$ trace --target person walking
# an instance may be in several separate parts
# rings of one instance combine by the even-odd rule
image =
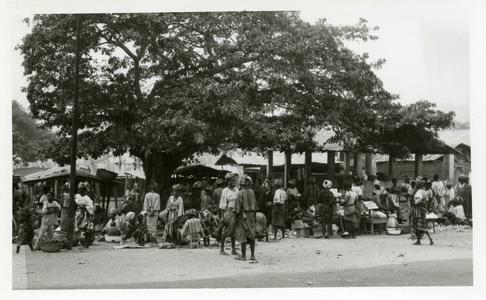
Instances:
[[[78,187],[78,192],[75,196],[75,200],[77,207],[75,215],[75,227],[74,231],[78,233],[82,242],[81,249],[88,249],[90,244],[94,241],[94,225],[93,218],[95,211],[94,204],[92,200],[87,194],[87,189],[84,183],[80,183]],[[84,239],[81,239],[81,234],[84,235]]]
[[[329,180],[323,180],[323,190],[320,191],[317,201],[317,211],[318,219],[323,229],[324,233],[324,238],[327,239],[333,236],[333,231],[332,226],[335,208],[336,206],[336,201],[334,195],[330,190],[332,186],[332,182]]]
[[[41,241],[46,233],[47,231],[47,238],[48,240],[52,239],[55,228],[58,224],[58,214],[61,208],[60,204],[54,200],[54,196],[52,192],[50,192],[46,195],[48,199],[43,203],[42,212],[42,218],[41,225],[37,239],[34,248],[35,250],[39,250]]]
[[[425,233],[429,239],[431,246],[434,243],[432,239],[428,230],[426,221],[427,207],[427,197],[425,189],[425,184],[422,182],[417,182],[416,185],[417,190],[414,196],[414,203],[412,207],[412,225],[413,231],[417,240],[414,244],[417,245],[421,245],[421,239]]]
[[[250,177],[245,177],[241,180],[240,185],[243,188],[239,191],[235,206],[235,237],[241,245],[241,255],[235,259],[242,260],[246,260],[246,249],[247,243],[249,244],[251,253],[250,260],[255,261],[255,240],[256,218],[256,200],[254,192],[251,188],[251,184],[252,182]]]
[[[156,182],[150,185],[150,191],[145,195],[143,208],[146,221],[147,229],[151,237],[152,243],[157,243],[157,234],[156,236],[157,231],[158,217],[160,209],[160,195],[156,192],[157,186]]]

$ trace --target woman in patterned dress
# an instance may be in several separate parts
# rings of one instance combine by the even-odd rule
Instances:
[[[177,229],[174,223],[178,218],[184,214],[184,203],[182,198],[180,195],[182,188],[179,184],[172,186],[173,194],[169,198],[167,202],[166,213],[167,211],[167,222],[165,228],[165,237],[166,241],[174,242],[177,241]]]
[[[429,239],[431,245],[433,245],[433,241],[428,230],[426,221],[427,207],[427,197],[425,189],[425,186],[423,182],[417,182],[416,186],[417,190],[414,196],[414,204],[412,208],[412,227],[417,239],[417,241],[413,244],[417,245],[421,245],[421,239],[425,233]]]

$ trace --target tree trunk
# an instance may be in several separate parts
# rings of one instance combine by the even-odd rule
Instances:
[[[152,152],[151,154],[142,159],[143,163],[143,168],[145,173],[146,179],[146,185],[148,186],[152,183],[157,183],[158,187],[157,193],[159,192],[162,199],[166,200],[168,198],[170,190],[170,180],[171,176],[177,167],[181,165],[181,159],[174,156],[170,154],[159,152]]]
[[[414,173],[415,177],[424,175],[423,174],[423,155],[418,153],[415,153],[415,168]]]

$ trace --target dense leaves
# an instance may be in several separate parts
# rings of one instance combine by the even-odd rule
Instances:
[[[13,149],[13,155],[16,160],[20,160],[27,162],[45,158],[44,154],[41,150],[48,146],[55,138],[54,134],[48,130],[40,128],[39,126],[30,113],[25,110],[16,100],[12,100],[12,127]]]
[[[398,106],[393,101],[395,97],[384,90],[381,82],[372,70],[383,62],[369,62],[366,55],[358,55],[345,47],[345,40],[364,41],[375,39],[364,19],[354,26],[333,26],[322,20],[313,25],[302,21],[296,12],[243,12],[239,13],[190,13],[82,15],[81,31],[80,140],[80,155],[97,156],[109,150],[118,155],[127,151],[143,160],[147,178],[165,184],[169,175],[185,159],[198,152],[213,151],[230,147],[257,150],[274,149],[300,151],[317,147],[311,139],[320,128],[335,129],[336,138],[352,148],[368,144],[386,122],[395,118],[389,114]],[[59,160],[66,162],[74,81],[73,73],[74,17],[69,15],[36,15],[33,21],[32,32],[24,38],[19,48],[24,56],[24,69],[29,82],[26,90],[33,114],[48,126],[58,128],[61,138],[54,152]]]

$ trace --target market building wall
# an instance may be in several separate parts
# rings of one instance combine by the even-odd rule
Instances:
[[[402,179],[407,176],[414,179],[415,165],[415,161],[396,161],[393,165],[393,176],[399,179]],[[419,175],[424,176],[431,178],[435,175],[433,174],[439,174],[443,178],[445,178],[445,168],[442,159],[432,161],[423,161],[423,174]],[[377,173],[388,174],[388,162],[376,162],[377,169]]]
[[[432,178],[435,174],[439,174],[441,177],[441,179],[447,179],[447,174],[448,170],[444,163],[443,158],[433,161],[427,161],[423,162],[423,174],[420,175]],[[406,175],[407,177],[414,178],[415,165],[415,161],[396,161],[393,165],[393,176],[399,179],[403,179]],[[453,183],[455,184],[457,180],[460,175],[469,175],[471,172],[471,163],[463,161],[456,161],[454,165],[454,178]],[[377,173],[388,174],[388,162],[377,162],[376,165],[377,169]]]

